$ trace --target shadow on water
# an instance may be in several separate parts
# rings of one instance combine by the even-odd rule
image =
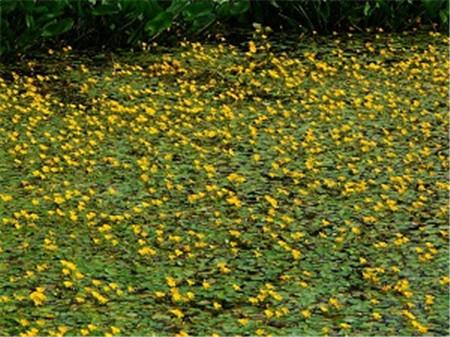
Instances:
[[[165,54],[176,54],[183,48],[173,39],[152,47],[144,52],[141,48],[131,49],[110,48],[110,49],[92,47],[66,52],[60,50],[36,52],[24,55],[13,61],[0,63],[0,77],[7,82],[13,82],[15,77],[22,78],[51,77],[49,81],[41,82],[39,89],[44,95],[50,93],[64,103],[81,104],[86,104],[87,98],[78,90],[74,90],[74,84],[72,79],[66,77],[67,72],[73,69],[87,67],[93,76],[114,68],[114,63],[139,65],[145,67],[161,61],[161,57]],[[375,33],[346,33],[323,35],[310,35],[288,32],[275,32],[268,34],[268,39],[264,40],[253,32],[248,30],[236,30],[205,36],[201,39],[194,39],[190,42],[199,42],[205,45],[212,45],[221,43],[234,45],[240,53],[248,52],[248,42],[253,39],[257,44],[270,43],[270,51],[268,55],[287,55],[301,59],[306,59],[305,53],[313,52],[316,60],[325,60],[334,58],[333,51],[339,48],[346,57],[355,57],[367,59],[367,64],[373,61],[364,50],[367,43],[373,44],[380,48],[386,48],[393,44],[398,47],[404,45],[405,50],[414,44],[418,46],[418,51],[426,50],[430,41],[428,32],[408,32],[393,34]],[[408,53],[399,53],[390,58],[386,58],[382,61],[385,66],[408,58]],[[203,76],[208,77],[221,74],[210,73],[214,69],[205,69]],[[228,82],[227,76],[223,76],[219,79]],[[279,96],[266,98],[283,99]],[[193,74],[191,79],[197,80]]]

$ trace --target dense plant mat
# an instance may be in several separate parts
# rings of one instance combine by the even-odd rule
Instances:
[[[244,45],[183,43],[176,50],[153,49],[136,53],[82,58],[65,48],[41,59],[29,60],[15,71],[3,69],[0,84],[0,335],[9,335],[351,335],[445,335],[449,329],[448,257],[448,80],[447,37],[439,34],[384,34],[289,40],[283,45],[268,40],[262,33]]]

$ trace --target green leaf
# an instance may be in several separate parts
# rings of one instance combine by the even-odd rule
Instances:
[[[431,18],[435,18],[439,8],[441,6],[441,2],[440,1],[432,0],[422,0],[422,3],[427,13]]]
[[[200,2],[195,2],[190,5],[186,7],[183,13],[184,18],[188,21],[193,21],[199,18],[199,17],[208,15],[213,14],[213,7],[211,3],[206,1],[198,1]]]
[[[441,23],[446,24],[448,23],[449,16],[449,12],[448,9],[446,10],[440,10],[439,12],[439,16],[441,20]]]
[[[2,13],[0,14],[4,15],[9,13],[15,10],[17,6],[17,2],[15,1],[2,1],[0,5],[1,11]]]
[[[171,26],[173,18],[172,15],[167,12],[161,12],[155,17],[147,22],[144,29],[151,36],[158,34]]]
[[[371,7],[369,2],[367,1],[366,1],[363,12],[364,14],[364,16],[368,16],[369,12]]]
[[[34,45],[38,39],[40,35],[40,31],[38,30],[28,30],[15,39],[15,44],[21,49],[26,49]]]
[[[232,16],[237,16],[242,14],[248,11],[250,7],[250,2],[247,0],[238,0],[240,1],[236,1],[230,2],[230,7],[229,11]],[[278,4],[274,1],[272,0],[271,4],[275,6],[277,8],[279,8]]]
[[[172,0],[171,4],[166,10],[167,12],[172,14],[173,15],[178,15],[185,7],[189,5],[190,1],[188,0]]]
[[[34,17],[31,15],[27,14],[25,17],[26,24],[27,28],[28,28],[32,29],[35,25]]]
[[[64,7],[68,6],[66,2],[67,1],[60,0],[58,1],[48,1],[44,2],[46,7],[47,7],[47,12],[56,14],[55,15],[55,17],[61,15],[64,11]]]
[[[51,37],[59,35],[66,32],[71,29],[74,23],[74,20],[70,18],[65,18],[67,19],[57,20],[53,20],[47,24],[43,27],[43,31],[41,35],[43,37]]]
[[[269,1],[271,5],[277,8],[281,8],[280,7],[276,0],[271,0]]]
[[[92,14],[95,16],[111,15],[119,13],[121,9],[120,3],[118,4],[105,4],[97,7],[92,10]]]
[[[205,13],[205,14],[195,17],[197,18],[193,21],[191,29],[195,32],[199,32],[203,30],[215,21],[216,17],[213,13]]]

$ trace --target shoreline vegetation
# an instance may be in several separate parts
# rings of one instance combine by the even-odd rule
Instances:
[[[265,1],[253,0],[89,0],[1,0],[0,5],[0,56],[6,62],[14,62],[18,55],[24,55],[68,44],[78,50],[104,46],[109,49],[124,48],[139,48],[142,43],[150,44],[153,42],[174,43],[187,37],[191,40],[195,38],[204,39],[217,33],[232,32],[243,30],[251,31],[255,22],[281,32],[289,31],[295,34],[308,33],[331,34],[335,32],[365,32],[369,29],[382,29],[388,32],[397,32],[419,30],[430,30],[448,34],[449,15],[448,0],[399,0],[347,1],[269,0]]]

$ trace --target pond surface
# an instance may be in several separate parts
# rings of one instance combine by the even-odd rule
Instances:
[[[448,70],[447,37],[433,33],[389,35],[380,34],[307,38],[255,36],[243,43],[184,43],[176,48],[155,47],[135,52],[85,52],[55,51],[0,67],[0,313],[0,334],[7,335],[278,335],[442,335],[448,331]]]

